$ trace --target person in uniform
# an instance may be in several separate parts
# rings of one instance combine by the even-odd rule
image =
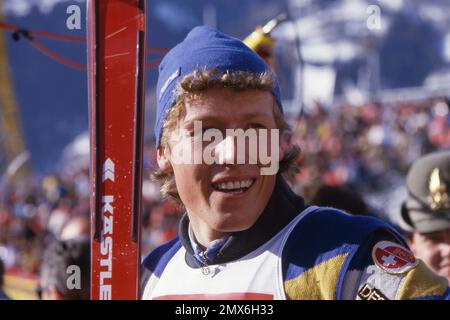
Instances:
[[[282,140],[290,128],[284,119],[278,80],[271,70],[258,55],[239,40],[206,26],[200,26],[193,29],[184,40],[169,51],[159,66],[155,130],[158,170],[152,175],[162,183],[161,194],[178,202],[186,211],[180,221],[178,237],[152,251],[143,261],[141,279],[142,299],[349,299],[375,300],[398,299],[442,299],[450,296],[447,280],[434,274],[423,262],[415,258],[401,235],[389,225],[373,217],[353,216],[332,208],[305,205],[303,198],[293,192],[283,177],[283,173],[291,169],[300,149]],[[251,143],[238,146],[238,135],[230,134],[239,130],[257,134],[257,147],[262,150],[265,145],[269,161],[258,152],[256,161],[252,161]],[[245,163],[237,161],[243,152]]]
[[[419,258],[427,264],[429,268],[441,276],[447,278],[450,282],[450,150],[431,153],[422,157],[413,164],[408,173],[406,179],[407,199],[403,202],[399,223],[400,227],[405,231],[409,245],[417,258]]]

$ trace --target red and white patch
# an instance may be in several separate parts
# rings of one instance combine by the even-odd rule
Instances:
[[[374,247],[372,251],[372,257],[377,266],[389,273],[395,274],[399,274],[404,273],[417,266],[418,262],[411,251],[399,244],[393,242],[387,241],[379,241]]]

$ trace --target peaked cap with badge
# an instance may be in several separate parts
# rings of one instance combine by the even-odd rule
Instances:
[[[422,157],[412,165],[406,177],[407,199],[403,202],[399,224],[403,230],[410,232],[429,233],[444,230],[450,228],[450,150],[448,151],[440,151],[429,154]]]

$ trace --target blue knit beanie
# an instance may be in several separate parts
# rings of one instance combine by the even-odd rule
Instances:
[[[159,67],[159,75],[157,85],[157,111],[154,131],[156,140],[156,147],[159,147],[164,122],[171,107],[175,104],[176,100],[175,92],[178,83],[182,80],[184,76],[191,73],[196,70],[205,70],[214,69],[220,72],[235,71],[244,71],[254,73],[272,72],[269,67],[254,51],[249,48],[240,40],[226,35],[208,26],[198,26],[193,29],[182,42],[177,45],[168,52],[162,61]],[[283,112],[281,103],[280,90],[277,79],[272,93],[282,113]]]

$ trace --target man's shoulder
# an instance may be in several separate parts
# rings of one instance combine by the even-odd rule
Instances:
[[[164,268],[164,267],[178,250],[182,247],[181,242],[178,237],[177,237],[163,244],[156,248],[146,256],[142,263],[142,268],[156,274]]]
[[[354,216],[333,208],[322,207],[318,207],[306,215],[295,225],[288,237],[282,251],[283,271],[286,279],[291,279],[297,277],[301,274],[319,265],[324,266],[330,264],[330,267],[337,270],[345,264],[348,258],[354,255],[359,248],[376,234],[380,232],[388,234],[403,243],[402,237],[395,231],[393,227],[379,219],[367,216]]]
[[[286,296],[291,299],[371,299],[449,299],[450,293],[446,279],[436,275],[420,261],[415,258],[402,237],[391,225],[377,218],[365,216],[353,216],[332,208],[318,208],[297,223],[284,247],[282,258],[283,276]]]
[[[329,207],[318,207],[305,217],[294,227],[291,237],[302,236],[306,236],[310,239],[315,238],[319,238],[330,241],[335,238],[337,241],[346,240],[352,242],[365,239],[370,234],[378,230],[385,230],[397,235],[398,233],[391,225],[380,219],[372,216],[352,215],[337,209]]]
[[[159,279],[165,268],[171,259],[181,247],[181,242],[178,237],[177,237],[154,249],[151,253],[146,256],[142,263],[141,274],[140,280],[141,292],[144,292],[146,286],[151,277],[153,276]]]

